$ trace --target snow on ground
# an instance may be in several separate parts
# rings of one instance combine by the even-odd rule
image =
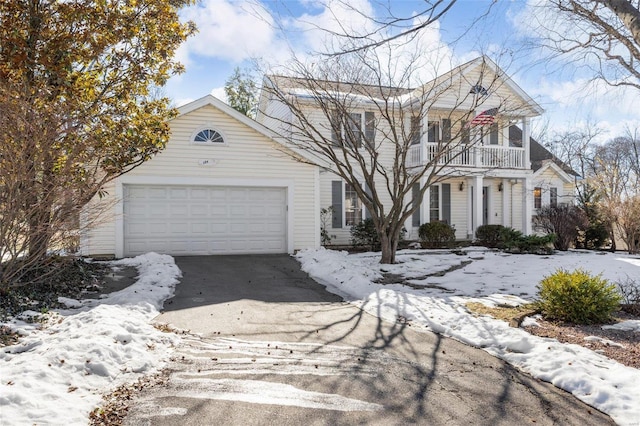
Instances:
[[[489,304],[518,304],[535,298],[539,281],[559,268],[571,270],[580,268],[613,281],[640,280],[640,259],[620,254],[574,251],[547,256],[527,255],[512,255],[480,248],[472,248],[463,252],[410,250],[398,252],[395,265],[380,265],[378,253],[350,254],[323,249],[302,251],[296,255],[304,270],[330,290],[372,314],[391,321],[402,317],[424,325],[430,330],[481,348],[531,374],[571,393],[588,404],[608,414],[620,425],[640,425],[640,370],[625,366],[581,346],[564,344],[552,339],[533,336],[520,329],[509,327],[507,323],[486,316],[478,317],[471,315],[463,305],[471,300]],[[640,332],[640,321],[628,321],[615,326]],[[409,284],[428,287],[416,288],[400,284],[402,275]],[[385,285],[374,283],[384,278]]]
[[[19,344],[0,349],[0,425],[60,424],[87,424],[90,411],[102,402],[102,395],[122,384],[135,381],[141,374],[148,374],[162,368],[172,349],[178,342],[177,336],[159,331],[149,321],[158,314],[164,300],[172,296],[181,273],[171,256],[150,253],[134,258],[111,262],[114,267],[135,266],[139,273],[137,282],[123,290],[109,294],[98,300],[76,300],[65,298],[60,299],[69,309],[59,310],[48,316],[46,327],[16,319],[6,325],[26,335]]]

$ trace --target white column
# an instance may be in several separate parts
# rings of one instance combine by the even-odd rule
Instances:
[[[483,212],[483,177],[480,175],[473,177],[473,224],[474,226],[472,232],[474,239],[476,230],[482,224]]]
[[[473,213],[472,208],[473,202],[472,195],[472,191],[471,191],[473,179],[468,179],[463,180],[464,184],[464,191],[466,191],[467,230],[467,238],[472,239],[474,235],[473,228]],[[459,190],[458,186],[455,190]]]
[[[530,119],[525,116],[522,120],[522,146],[524,149],[524,169],[531,169],[530,156]]]
[[[509,201],[507,192],[509,192],[512,190],[511,185],[509,185],[508,179],[501,179],[502,189],[501,195],[502,193],[502,226],[511,227],[512,225],[510,222],[509,210],[510,206],[508,205]]]
[[[531,177],[526,177],[523,182],[523,186],[522,203],[523,212],[522,216],[523,222],[522,224],[523,234],[528,235],[532,234],[532,200],[533,194],[532,181]]]
[[[478,167],[482,166],[481,161],[481,154],[482,140],[480,139],[482,126],[474,127],[472,136],[474,141],[473,145],[474,161],[474,167]],[[474,116],[477,116],[478,112],[474,110]]]
[[[428,136],[428,108],[425,112],[421,110],[421,126],[420,145],[420,149],[421,163],[422,165],[426,164],[427,160],[426,144]]]
[[[423,197],[420,210],[420,224],[423,224],[429,222],[430,195],[430,188],[426,190],[426,191]],[[426,178],[422,177],[421,180],[421,188],[426,183]]]

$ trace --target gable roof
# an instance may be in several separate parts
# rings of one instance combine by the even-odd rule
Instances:
[[[456,67],[449,71],[418,87],[408,88],[354,82],[316,79],[310,77],[292,77],[280,75],[269,75],[264,77],[264,87],[270,87],[287,92],[298,97],[313,96],[314,93],[323,92],[355,96],[366,97],[365,101],[371,101],[375,99],[393,99],[399,102],[412,102],[425,93],[432,92],[424,88],[435,88],[447,82],[443,90],[447,90],[460,82],[466,74],[474,71],[479,67],[485,67],[499,79],[501,87],[503,85],[521,99],[526,107],[519,111],[523,116],[538,116],[544,112],[543,108],[521,89],[496,63],[486,56],[482,56]],[[265,95],[263,90],[261,94],[261,105]]]
[[[569,166],[554,155],[541,144],[532,137],[529,138],[530,144],[530,158],[532,169],[535,173],[547,163],[552,162],[561,170],[569,176],[580,177],[580,175]],[[509,142],[511,146],[522,147],[522,131],[517,125],[511,125],[509,128]]]
[[[288,146],[283,138],[273,131],[255,120],[241,113],[219,99],[209,94],[196,100],[181,106],[177,108],[178,114],[174,119],[182,116],[208,105],[212,106],[251,128],[271,140],[285,149],[300,157],[307,162],[317,165],[318,159],[306,154],[305,152]]]
[[[279,75],[270,75],[265,77],[274,86],[281,90],[286,89],[298,89],[307,90],[318,89],[323,91],[348,94],[366,96],[376,98],[376,97],[385,98],[402,96],[411,92],[415,89],[358,83],[330,80],[309,79],[297,77],[291,77]]]
[[[544,113],[544,109],[535,101],[503,70],[490,58],[485,55],[483,55],[456,67],[422,86],[434,86],[450,79],[453,82],[457,82],[467,73],[471,72],[479,67],[486,67],[492,72],[512,91],[523,100],[525,104],[531,108],[532,116],[537,116]]]

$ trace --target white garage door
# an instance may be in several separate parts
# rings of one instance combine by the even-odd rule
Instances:
[[[131,256],[151,251],[175,255],[237,254],[245,253],[283,253],[287,251],[286,239],[286,188],[191,186],[124,185],[124,255]]]

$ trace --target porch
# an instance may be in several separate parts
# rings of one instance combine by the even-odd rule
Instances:
[[[440,143],[426,142],[428,143],[420,143],[410,146],[406,159],[407,167],[415,167],[428,164],[446,165],[454,167],[473,167],[490,168],[513,169],[527,169],[529,166],[526,160],[525,148],[517,147],[491,146],[468,146],[464,144],[454,144],[447,146]]]

